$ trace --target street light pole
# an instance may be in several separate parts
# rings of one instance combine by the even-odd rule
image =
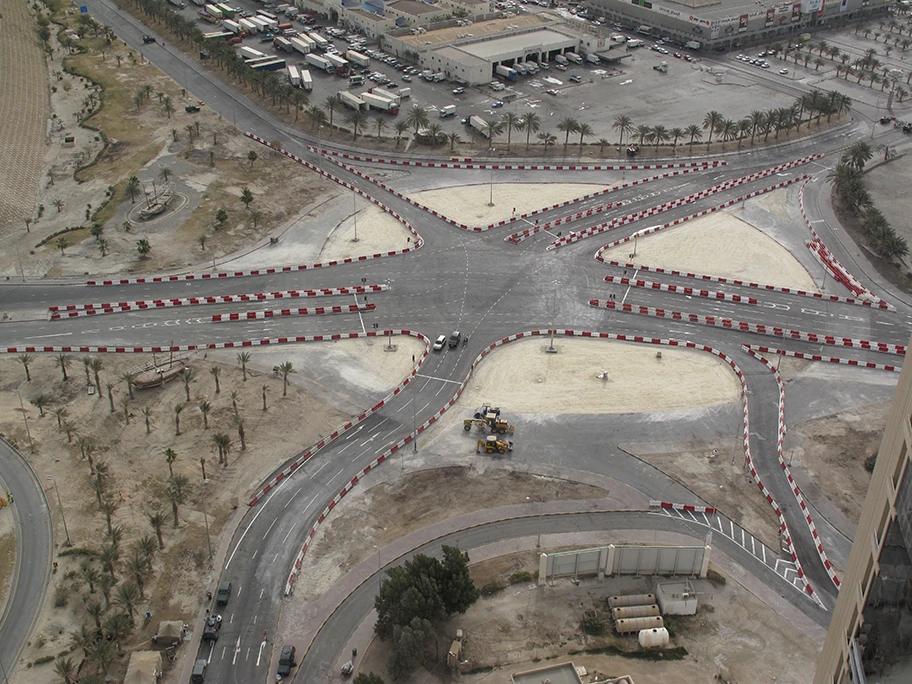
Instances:
[[[203,479],[203,509],[208,548],[209,560],[211,561],[213,556],[212,551],[210,534],[208,522],[207,507],[207,491],[208,479]]]
[[[352,193],[353,201],[353,209],[354,231],[354,237],[352,242],[358,242],[357,227],[357,215],[356,200],[357,194],[353,187]]]
[[[64,511],[59,491],[59,487],[57,486],[55,478],[51,475],[46,476],[46,478],[51,481],[53,481],[56,492],[59,508],[63,524],[65,530],[66,540],[66,546],[71,546],[70,538],[69,536],[67,524],[65,518]]]
[[[490,182],[489,184],[490,188],[489,201],[488,206],[491,207],[495,206],[493,200],[493,183],[494,167],[491,163],[490,176]],[[493,154],[497,150],[494,148],[489,148],[489,153]]]
[[[17,393],[19,400],[21,412],[22,414],[29,443],[30,452],[34,454],[34,449],[27,420],[27,418],[22,399],[21,393],[17,388]]]
[[[417,436],[418,438],[417,427],[417,406],[416,385],[413,389],[413,438],[414,452],[417,453],[418,449]],[[416,378],[417,380],[417,372],[413,377],[412,381],[417,385]],[[415,364],[415,356],[413,353],[412,357],[413,365]]]

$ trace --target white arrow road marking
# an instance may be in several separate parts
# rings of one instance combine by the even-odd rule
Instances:
[[[235,665],[238,654],[240,651],[240,638],[239,636],[235,645],[235,649],[232,661],[232,665]]]
[[[27,340],[36,339],[52,338],[64,336],[68,336],[73,334],[71,331],[66,333],[62,333],[34,336],[23,338]]]
[[[258,668],[260,666],[261,658],[264,649],[266,645],[266,640],[262,641],[259,648],[259,652],[257,658],[257,662],[256,664]]]

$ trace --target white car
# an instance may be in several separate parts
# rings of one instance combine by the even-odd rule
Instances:
[[[440,335],[435,341],[433,345],[433,351],[441,351],[446,344],[447,340],[447,335]]]
[[[788,69],[782,68],[784,69],[780,69],[779,73],[783,75],[787,75],[789,73]]]

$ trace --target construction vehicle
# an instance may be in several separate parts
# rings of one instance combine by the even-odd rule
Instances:
[[[495,453],[502,454],[513,451],[513,442],[499,440],[495,435],[489,435],[484,440],[478,439],[475,453],[480,453],[482,448],[486,454],[491,454]]]
[[[501,419],[497,413],[490,412],[486,414],[481,418],[464,419],[464,430],[469,432],[474,424],[479,430],[484,431],[489,429],[494,433],[504,434],[507,433],[513,434],[515,430],[514,426],[509,424],[505,419]]]
[[[494,416],[499,416],[501,412],[501,408],[485,405],[475,410],[473,417],[477,419],[483,418],[490,413],[496,414]]]

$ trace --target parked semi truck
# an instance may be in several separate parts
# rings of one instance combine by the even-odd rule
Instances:
[[[472,115],[469,119],[469,125],[480,133],[485,137],[489,137],[490,132],[487,124],[484,119],[476,115]]]
[[[334,67],[336,75],[345,77],[347,75],[349,67],[349,62],[343,58],[336,55],[327,53],[323,57]]]
[[[335,73],[335,67],[327,60],[317,55],[311,53],[305,55],[305,60],[313,66],[329,74]]]
[[[513,67],[513,68],[518,74],[524,76],[528,74],[527,69],[525,65],[521,63],[517,62]]]
[[[573,52],[567,52],[563,54],[565,55],[566,59],[573,63],[578,65],[582,64],[582,58],[580,55]]]
[[[345,91],[340,91],[338,94],[339,101],[345,106],[355,110],[361,110],[365,108],[365,101],[358,96]]]
[[[251,68],[257,71],[278,71],[286,68],[286,59],[273,57],[273,59],[269,60],[256,61],[250,64]]]
[[[300,84],[301,88],[308,92],[313,90],[313,80],[309,70],[302,69],[300,74],[301,78],[301,82]]]
[[[309,54],[312,50],[311,45],[304,41],[299,37],[293,37],[288,39],[293,49],[303,55]]]
[[[247,46],[245,46],[240,48],[239,52],[245,60],[261,59],[266,56],[263,52]]]
[[[370,89],[371,93],[379,96],[394,102],[398,105],[400,104],[400,95],[384,90],[380,88],[375,87]]]
[[[301,77],[297,67],[294,65],[288,65],[287,67],[289,80],[290,84],[295,87],[300,87],[301,83]]]
[[[496,74],[512,81],[517,81],[519,77],[518,72],[514,69],[510,67],[503,65],[498,65],[495,69]]]
[[[292,44],[289,39],[279,36],[274,38],[273,42],[276,48],[283,51],[287,53],[293,52],[294,48]]]
[[[308,37],[313,40],[317,47],[322,50],[330,45],[330,41],[316,33],[307,33]]]
[[[360,97],[369,108],[388,113],[393,115],[397,115],[399,111],[399,106],[398,102],[383,97],[370,92],[363,92]]]
[[[344,53],[345,59],[361,67],[366,67],[370,66],[371,61],[369,57],[354,50],[349,50]]]
[[[243,18],[238,21],[238,23],[246,35],[253,35],[259,33],[259,27],[254,23],[248,19]]]

